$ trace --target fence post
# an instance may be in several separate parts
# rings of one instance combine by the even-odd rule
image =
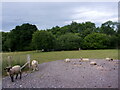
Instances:
[[[27,55],[27,60],[29,69],[30,71],[30,54]]]
[[[8,66],[13,66],[11,64],[12,60],[12,56],[8,56]]]

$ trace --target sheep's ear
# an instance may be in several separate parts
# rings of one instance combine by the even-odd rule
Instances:
[[[11,69],[12,67],[13,66],[8,66],[7,69]]]
[[[3,69],[6,70],[6,68]]]
[[[7,68],[7,72],[9,72],[11,68]]]
[[[12,67],[6,67],[5,69],[8,73]]]
[[[3,69],[5,70],[10,69],[8,68],[10,67],[6,67],[6,68]]]

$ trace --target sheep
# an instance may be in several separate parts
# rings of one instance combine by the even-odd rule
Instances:
[[[7,73],[10,77],[12,82],[14,82],[14,75],[16,75],[16,80],[18,76],[19,73],[20,75],[20,80],[22,76],[21,67],[20,65],[16,65],[12,67],[10,66],[5,68],[5,69],[7,72]]]
[[[107,61],[113,61],[113,59],[111,58],[106,58]]]
[[[98,64],[94,61],[90,62],[90,65],[96,65]]]
[[[32,66],[33,71],[38,70],[38,61],[34,60],[32,60],[31,64],[31,68]]]
[[[71,59],[67,58],[66,57],[65,62],[70,62],[70,60]]]
[[[89,62],[90,61],[89,58],[82,58],[78,61],[80,62],[82,61],[85,62]]]

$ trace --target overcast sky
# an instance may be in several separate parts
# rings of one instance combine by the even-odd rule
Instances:
[[[0,30],[7,31],[11,30],[16,27],[14,26],[20,25],[24,23],[28,23],[33,24],[37,26],[39,30],[44,29],[48,29],[58,25],[59,26],[63,26],[69,24],[73,21],[75,21],[79,23],[83,22],[90,21],[94,23],[98,26],[99,26],[103,23],[109,20],[116,21],[118,21],[118,3],[116,2],[62,2],[64,3],[56,2],[19,2],[3,2],[2,5],[2,29]]]

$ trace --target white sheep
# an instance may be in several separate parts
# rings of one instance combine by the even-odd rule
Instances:
[[[33,71],[38,70],[38,61],[34,60],[32,60],[31,64],[31,68],[32,66]]]
[[[90,65],[96,65],[98,64],[94,61],[90,62]]]
[[[107,61],[113,61],[113,59],[111,58],[106,58]]]
[[[14,82],[14,75],[16,75],[16,80],[18,76],[19,73],[20,75],[20,80],[22,75],[21,68],[21,66],[20,65],[16,65],[12,67],[6,67],[5,70],[6,70],[8,75],[11,77],[11,81]]]
[[[89,62],[90,61],[89,58],[82,58],[78,61],[82,62],[81,61],[85,62]]]
[[[66,57],[65,62],[70,62],[70,60],[71,59],[67,58]]]

